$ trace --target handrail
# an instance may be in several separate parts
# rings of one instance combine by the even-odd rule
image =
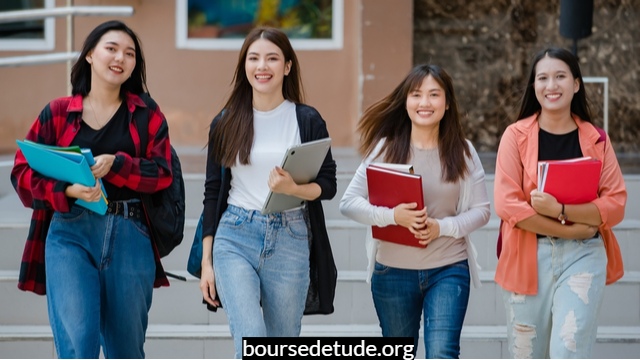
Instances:
[[[24,56],[10,57],[0,58],[0,68],[7,67],[14,67],[34,65],[42,65],[58,63],[69,61],[75,61],[81,53],[77,52],[68,53],[64,53],[56,53]]]
[[[604,96],[603,103],[603,112],[604,116],[603,123],[604,130],[608,135],[608,129],[609,125],[608,116],[609,94],[609,77],[583,77],[583,83],[602,83],[604,87],[603,96]]]
[[[0,12],[0,23],[16,22],[20,21],[37,20],[49,17],[82,16],[129,16],[133,15],[134,11],[133,7],[129,6],[78,6],[74,7],[64,7],[45,9],[38,9]]]

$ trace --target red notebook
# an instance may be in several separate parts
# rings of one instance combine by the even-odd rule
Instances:
[[[383,168],[381,163],[380,165],[369,165],[366,170],[369,198],[369,202],[373,205],[393,208],[399,204],[404,203],[418,203],[417,209],[424,209],[424,203],[422,183],[422,179],[420,175]],[[427,245],[421,245],[412,233],[408,229],[398,225],[391,225],[384,227],[372,226],[372,234],[375,239],[387,241],[403,245],[425,248]]]
[[[538,190],[553,195],[560,204],[581,204],[590,202],[594,200],[598,197],[598,188],[602,165],[600,160],[585,157],[585,158],[572,159],[556,161],[544,161],[538,163]]]

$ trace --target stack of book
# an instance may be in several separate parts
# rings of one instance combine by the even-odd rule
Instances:
[[[398,205],[404,203],[417,203],[416,211],[424,208],[424,201],[422,183],[422,177],[417,174],[413,174],[413,166],[404,164],[373,163],[366,168],[369,202],[373,205],[394,208]],[[424,248],[427,246],[419,244],[418,240],[407,228],[397,225],[390,225],[385,227],[372,226],[372,236],[376,239],[414,247]]]

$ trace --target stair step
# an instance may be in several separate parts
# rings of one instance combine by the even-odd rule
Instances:
[[[232,358],[234,353],[233,343],[227,325],[173,325],[151,324],[147,331],[145,351],[148,358]],[[3,357],[20,358],[53,358],[55,354],[50,326],[0,326],[0,353]],[[464,326],[461,335],[461,358],[508,358],[506,326]],[[621,358],[634,358],[640,351],[640,327],[599,326],[593,354],[595,358],[611,358],[613,354]],[[326,337],[381,337],[380,328],[376,325],[303,325],[300,336],[313,338]],[[421,340],[418,347],[417,358],[424,358],[424,347]]]
[[[203,325],[225,325],[229,322],[223,310],[216,313],[207,311],[205,306],[201,305],[202,296],[198,286],[198,279],[191,276],[184,271],[174,271],[188,278],[187,282],[172,280],[170,287],[155,290],[150,315],[150,324]],[[334,305],[335,313],[324,316],[303,316],[303,325],[346,325],[361,324],[376,325],[378,321],[374,307],[369,284],[365,283],[366,271],[339,271]],[[599,326],[640,326],[640,272],[627,272],[621,280],[605,288],[603,304],[598,321]],[[17,271],[0,271],[0,299],[2,303],[13,304],[11,308],[0,308],[0,324],[11,325],[48,325],[46,297],[23,292],[16,288]],[[482,271],[480,276],[483,286],[477,289],[471,288],[469,304],[465,319],[465,325],[476,326],[482,325],[493,326],[506,325],[506,320],[501,287],[493,281],[494,273],[490,271]]]

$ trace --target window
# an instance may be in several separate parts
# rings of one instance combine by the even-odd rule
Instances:
[[[289,36],[295,50],[320,50],[341,49],[343,45],[343,0],[176,0],[176,47],[186,49],[239,50],[246,35],[255,27],[263,25],[279,28]]]
[[[0,23],[0,51],[11,50],[19,50],[36,51],[53,50],[55,43],[55,18],[48,19],[6,23]],[[8,11],[49,8],[55,8],[55,0],[0,0],[0,12]]]

